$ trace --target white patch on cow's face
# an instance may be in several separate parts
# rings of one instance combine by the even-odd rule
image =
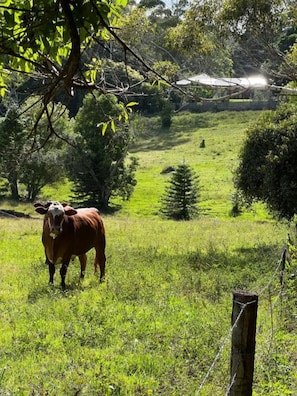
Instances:
[[[48,223],[50,231],[50,235],[54,240],[62,231],[62,225],[64,221],[64,207],[58,202],[52,202],[48,209]]]
[[[59,215],[64,214],[64,207],[58,202],[52,202],[48,209],[48,213],[50,213],[54,216],[55,216]]]

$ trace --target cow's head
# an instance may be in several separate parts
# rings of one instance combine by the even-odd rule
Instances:
[[[54,240],[62,231],[62,226],[65,219],[65,215],[70,216],[77,214],[77,211],[73,208],[69,206],[65,203],[62,203],[54,201],[48,201],[45,203],[41,203],[39,202],[34,204],[35,210],[37,213],[45,215],[45,221],[47,221],[50,233],[50,235]]]

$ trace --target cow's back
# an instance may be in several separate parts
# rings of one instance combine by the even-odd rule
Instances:
[[[62,236],[65,228],[65,234],[67,235],[70,247],[72,254],[79,255],[86,252],[100,243],[105,245],[105,232],[104,228],[103,221],[98,210],[94,208],[84,208],[82,209],[77,209],[77,214],[73,216],[69,216],[65,221],[65,227],[63,224],[63,233],[60,235]]]

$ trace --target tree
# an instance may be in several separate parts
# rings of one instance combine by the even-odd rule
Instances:
[[[269,0],[252,1],[244,0],[210,0],[190,2],[183,0],[179,1],[169,10],[161,0],[134,2],[128,4],[127,0],[107,0],[103,2],[98,0],[71,1],[67,0],[41,0],[37,2],[26,0],[3,0],[0,4],[1,37],[0,44],[0,96],[4,94],[9,86],[12,71],[28,76],[31,82],[27,86],[27,91],[39,95],[40,113],[33,126],[35,130],[43,114],[51,125],[51,114],[49,110],[49,103],[63,96],[63,103],[66,103],[65,95],[70,100],[80,96],[82,90],[86,92],[94,91],[117,94],[126,105],[130,96],[135,94],[135,85],[131,82],[127,71],[127,83],[123,84],[121,79],[113,79],[112,83],[105,77],[105,65],[100,61],[107,58],[130,65],[141,74],[140,86],[145,81],[150,83],[163,82],[168,90],[172,90],[197,101],[205,99],[201,92],[186,91],[174,85],[173,78],[183,77],[187,74],[207,72],[229,75],[235,70],[242,71],[248,70],[240,62],[244,58],[244,52],[252,48],[257,61],[248,66],[249,72],[254,66],[259,70],[264,70],[272,75],[275,70],[285,78],[296,80],[296,55],[294,37],[291,33],[296,24],[295,1]],[[165,72],[163,67],[158,71],[163,62],[172,65]],[[136,93],[143,96],[151,94],[140,89]],[[179,69],[185,73],[181,76],[174,76]]]
[[[190,68],[191,72],[202,73],[206,72],[216,74],[224,74],[229,75],[232,71],[232,46],[230,40],[226,40],[226,36],[221,34],[217,20],[218,12],[221,8],[221,1],[215,0],[209,0],[201,2],[192,2],[185,13],[184,18],[176,25],[166,30],[165,39],[169,50],[182,55],[184,60],[183,68]]]
[[[242,148],[240,156],[240,162],[235,174],[235,185],[237,189],[243,196],[246,201],[250,203],[257,199],[267,204],[268,208],[280,218],[291,219],[297,212],[297,131],[296,105],[291,104],[289,105],[284,105],[274,112],[267,112],[261,117],[257,123],[248,130],[247,137]]]
[[[296,2],[293,0],[259,0],[255,1],[245,0],[224,0],[218,18],[219,24],[226,35],[232,35],[241,51],[237,55],[238,59],[245,59],[245,66],[241,65],[246,71],[250,72],[260,71],[271,77],[280,84],[286,83],[291,80],[296,80],[296,61],[292,61],[290,51],[297,45],[295,37],[290,34],[294,31],[296,24]]]
[[[161,207],[160,212],[168,218],[176,220],[189,220],[198,213],[197,203],[199,198],[198,178],[188,164],[184,163],[177,167],[165,189],[165,193],[161,198]]]
[[[108,208],[111,196],[118,196],[129,200],[136,182],[134,175],[137,164],[136,158],[132,157],[128,157],[128,150],[132,137],[126,122],[121,117],[121,106],[118,102],[116,96],[110,94],[102,95],[96,92],[85,97],[83,104],[77,115],[74,128],[79,137],[75,146],[70,153],[68,165],[68,172],[75,185],[74,191],[78,201],[93,205],[103,210]],[[116,126],[113,122],[117,119]]]
[[[39,86],[46,105],[62,88],[70,93],[73,88],[91,87],[94,80],[90,74],[86,62],[83,72],[81,63],[83,59],[82,54],[94,42],[103,42],[115,34],[110,26],[115,24],[119,14],[126,4],[126,0],[90,1],[82,1],[70,2],[66,0],[39,0],[38,5],[27,0],[6,0],[0,4],[0,19],[2,30],[0,46],[1,71],[5,68],[24,72],[31,76],[34,72],[35,78],[45,82]],[[0,87],[5,90],[6,74],[1,73]]]
[[[19,118],[19,111],[15,103],[7,112],[5,117],[0,123],[0,173],[2,177],[8,180],[12,199],[19,199],[19,194],[18,183],[21,170],[21,167],[25,157],[26,133],[25,122],[24,118]]]
[[[160,113],[161,117],[161,124],[163,128],[170,128],[170,127],[172,123],[172,119],[173,105],[168,101],[163,104],[163,107]]]
[[[7,104],[9,108],[5,117],[0,123],[0,175],[4,178],[8,180],[12,199],[20,199],[19,184],[24,184],[26,191],[25,199],[34,200],[45,185],[58,181],[65,175],[64,170],[64,160],[66,149],[65,139],[70,144],[73,136],[70,135],[71,123],[63,106],[59,105],[53,106],[51,110],[54,130],[49,131],[46,121],[46,117],[42,117],[37,128],[37,132],[34,136],[28,137],[33,124],[38,116],[38,112],[34,106],[30,106],[35,100],[29,100],[21,106],[16,102]],[[30,109],[23,115],[23,109]]]
[[[117,35],[116,25],[118,19],[127,3],[126,0],[89,1],[47,0],[42,0],[37,3],[26,0],[4,0],[0,5],[1,38],[0,43],[0,96],[4,95],[8,87],[11,72],[18,72],[37,82],[34,88],[34,94],[40,96],[38,102],[42,104],[38,117],[32,127],[35,132],[41,118],[44,114],[52,128],[51,113],[48,106],[58,95],[66,92],[70,98],[79,90],[98,91],[106,93],[110,90],[114,92],[128,91],[128,87],[119,86],[112,89],[101,75],[102,69],[91,51],[95,44],[102,47],[113,40],[119,42],[124,53],[133,52]],[[139,56],[133,54],[140,62],[144,63]]]
[[[102,67],[92,52],[95,47],[101,47],[105,58],[112,56],[112,48],[116,42],[122,51],[121,60],[136,59],[138,65],[142,65],[142,71],[154,73],[154,69],[135,51],[128,46],[118,33],[118,25],[119,19],[123,14],[128,0],[109,0],[105,1],[93,0],[69,2],[68,0],[41,0],[37,3],[26,0],[4,0],[0,5],[1,38],[0,43],[0,96],[4,94],[8,86],[11,71],[20,72],[37,82],[34,93],[40,95],[43,106],[40,111],[40,118],[44,113],[51,124],[50,112],[47,107],[60,93],[67,93],[71,98],[78,90],[97,91],[104,93],[129,93],[129,85],[110,86],[102,75]],[[40,121],[38,117],[34,126]],[[156,71],[155,75],[162,78]],[[133,36],[137,37],[134,29]]]
[[[47,150],[43,149],[42,150],[36,151],[30,154],[27,159],[22,166],[22,171],[19,178],[19,182],[25,186],[26,194],[26,199],[33,202],[37,197],[42,189],[45,185],[49,185],[62,180],[65,176],[62,160],[58,149],[54,156],[50,149]]]

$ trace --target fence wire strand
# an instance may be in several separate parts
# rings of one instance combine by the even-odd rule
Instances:
[[[243,305],[241,309],[237,318],[232,327],[223,341],[218,352],[213,361],[209,369],[201,383],[196,393],[196,396],[199,396],[201,391],[203,388],[205,383],[211,374],[214,369],[215,365],[221,356],[223,350],[230,337],[232,334],[233,330],[237,325],[240,318],[245,309],[248,304],[241,304]]]
[[[265,291],[270,289],[270,287],[277,276],[278,275],[280,279],[280,284],[281,288],[274,302],[271,306],[272,312],[278,301],[281,297],[283,292],[284,282],[284,278],[285,264],[288,259],[288,244],[282,250],[280,258],[276,267],[271,277],[268,282],[261,290],[258,294],[258,296],[263,295]],[[256,299],[247,303],[241,303],[236,301],[237,304],[241,305],[241,309],[233,325],[224,339],[220,347],[218,352],[209,368],[200,385],[197,391],[195,396],[199,396],[206,382],[214,370],[215,366],[217,362],[220,358],[222,354],[223,350],[231,336],[235,327],[236,327],[244,311],[247,306],[256,302]],[[231,378],[226,391],[225,396],[228,396],[233,385],[236,379],[236,372]],[[260,323],[259,327],[263,326]]]

